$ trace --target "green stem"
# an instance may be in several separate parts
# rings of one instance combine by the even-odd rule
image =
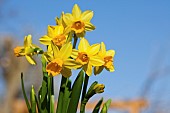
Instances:
[[[86,92],[89,79],[89,77],[86,73],[85,76],[85,77],[83,89],[81,101],[82,102],[85,96]]]
[[[85,75],[85,78],[83,88],[82,96],[81,100],[80,113],[85,113],[85,107],[86,103],[84,103],[84,101],[86,93],[88,83],[89,79],[89,77],[86,73]]]
[[[49,85],[48,90],[48,96],[49,102],[48,100],[49,104],[47,105],[49,105],[50,113],[54,113],[54,88],[53,79],[55,78],[51,77],[48,77],[48,87]]]
[[[73,49],[75,49],[77,43],[78,37],[77,38],[76,34],[74,34],[74,40],[73,45]]]

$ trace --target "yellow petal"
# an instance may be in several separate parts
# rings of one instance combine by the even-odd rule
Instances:
[[[33,65],[36,65],[36,63],[34,59],[33,59],[31,55],[25,55],[26,58],[29,63]]]
[[[115,53],[115,51],[113,50],[109,50],[106,52],[106,56],[110,56],[114,57]]]
[[[70,59],[66,59],[68,60],[64,61],[64,67],[71,69],[77,69],[81,67],[83,65],[81,63],[74,61],[76,60]]]
[[[95,67],[94,68],[94,74],[96,75],[101,73],[104,68],[104,66],[97,66]]]
[[[72,14],[75,19],[76,19],[80,18],[81,14],[81,11],[78,5],[76,4],[75,4],[72,10]]]
[[[68,26],[64,29],[64,33],[62,34],[68,34],[71,30],[71,26]]]
[[[70,43],[65,43],[67,44],[63,45],[61,49],[60,48],[59,56],[63,61],[67,59],[67,58],[71,56],[72,50],[72,44]]]
[[[51,38],[55,37],[56,33],[54,32],[55,26],[52,26],[48,25],[47,32],[47,36],[51,37]]]
[[[115,70],[113,65],[108,68],[106,67],[105,66],[106,70],[107,70],[111,72],[114,72]]]
[[[81,38],[78,48],[79,52],[85,52],[89,46],[90,46],[88,41],[84,38]]]
[[[67,14],[63,14],[62,18],[63,16],[63,21],[64,21],[66,25],[70,25],[71,24],[73,20],[73,16],[69,13],[65,13]]]
[[[85,23],[85,29],[86,31],[90,31],[95,30],[95,26],[89,22]]]
[[[77,58],[78,54],[78,50],[74,49],[73,48],[71,55],[72,58],[75,59]]]
[[[94,66],[100,66],[104,65],[105,62],[100,58],[102,57],[100,57],[96,55],[97,56],[91,56],[89,62]]]
[[[92,65],[89,63],[85,65],[84,64],[83,68],[85,72],[88,76],[91,76],[92,74]]]
[[[88,46],[87,53],[90,57],[91,56],[95,55],[99,52],[100,46],[100,44],[95,44],[91,45],[89,48]]]
[[[51,43],[52,38],[46,35],[43,36],[39,39],[40,43],[46,45],[50,45]]]
[[[55,45],[54,44],[51,40],[51,47],[53,51],[54,58],[58,58],[59,56],[59,50],[57,46]]]
[[[88,11],[84,11],[81,15],[81,20],[85,22],[90,22],[91,18],[92,20],[93,15],[93,11],[87,10]]]
[[[24,42],[24,47],[26,47],[31,46],[32,42],[32,36],[30,35],[26,36],[25,35]]]
[[[64,28],[63,26],[59,25],[57,26],[55,26],[55,30],[54,31],[56,34],[56,36],[62,34],[63,34]]]
[[[43,57],[44,57],[47,62],[49,62],[53,60],[54,59],[53,55],[49,52],[44,52],[42,56]]]
[[[72,70],[64,67],[63,68],[61,71],[62,76],[66,77],[67,78],[71,76],[72,75],[71,71]]]

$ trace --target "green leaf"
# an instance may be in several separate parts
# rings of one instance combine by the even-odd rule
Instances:
[[[59,95],[58,99],[57,110],[56,108],[56,113],[62,113],[63,100],[64,92],[67,80],[68,79],[63,76],[62,77],[60,87]]]
[[[30,105],[28,101],[28,98],[27,98],[24,86],[23,75],[23,73],[21,73],[21,80],[22,90],[26,104],[28,109],[29,113],[32,113]]]
[[[103,106],[102,111],[101,109],[101,113],[107,113],[110,105],[111,103],[111,99],[107,100],[107,101]]]
[[[38,112],[38,113],[42,113],[41,110],[41,106],[40,105],[42,104],[40,104],[38,99],[37,98],[35,94],[35,99],[37,104]]]
[[[32,113],[36,113],[36,105],[35,94],[34,87],[32,86],[30,94],[30,98],[31,106]]]
[[[93,110],[93,112],[91,113],[99,113],[100,108],[103,101],[103,98],[101,98],[98,102]]]
[[[78,75],[73,85],[71,96],[71,98],[68,109],[67,113],[76,113],[78,105],[81,92],[83,81],[84,76],[84,72],[81,70]]]
[[[70,101],[71,89],[71,81],[68,80],[68,82],[65,88],[63,98],[62,112],[63,113],[67,113],[68,106]]]

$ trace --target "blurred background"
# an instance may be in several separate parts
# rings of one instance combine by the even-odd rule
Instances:
[[[32,83],[38,91],[42,79],[41,70],[41,64],[39,59],[36,59],[38,66],[32,66],[27,62],[25,58],[14,58],[13,49],[16,45],[22,46],[23,42],[24,36],[30,34],[34,37],[32,42],[42,47],[38,41],[40,37],[46,34],[47,25],[55,25],[55,17],[60,15],[62,11],[71,13],[72,8],[74,4],[78,4],[82,11],[87,10],[94,10],[94,16],[91,22],[96,26],[96,30],[87,33],[86,37],[92,45],[94,43],[100,43],[102,40],[106,45],[106,49],[114,49],[116,53],[114,60],[115,72],[111,73],[104,70],[100,75],[96,76],[92,75],[90,78],[90,84],[94,81],[105,84],[105,92],[96,96],[90,100],[89,104],[87,105],[88,111],[90,113],[93,107],[102,96],[105,101],[111,97],[112,101],[109,113],[170,113],[170,103],[170,0],[102,0],[98,1],[92,0],[38,0],[0,0],[0,113],[28,113],[22,96],[20,80],[20,73],[23,72],[27,92],[29,93]],[[58,88],[60,81],[60,75],[54,78],[56,87],[55,90],[57,97]],[[75,75],[70,78],[75,80]],[[78,72],[74,72],[73,75],[77,73]]]

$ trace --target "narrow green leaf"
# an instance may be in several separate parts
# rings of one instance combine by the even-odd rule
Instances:
[[[62,112],[63,113],[67,113],[68,106],[70,101],[71,87],[71,81],[68,80],[68,82],[65,88],[63,98]]]
[[[54,113],[54,95],[51,95],[50,98],[50,113]]]
[[[39,99],[38,101],[36,94],[35,96],[35,99],[37,104],[38,112],[38,113],[42,113],[41,110],[41,104],[39,103]]]
[[[21,73],[21,80],[22,90],[26,104],[28,109],[29,113],[32,113],[30,105],[28,101],[28,99],[26,95],[24,84],[23,77],[23,73]]]
[[[98,102],[93,110],[93,112],[91,113],[99,113],[100,108],[103,101],[103,98],[101,98]]]
[[[110,99],[108,100],[107,100],[106,104],[105,102],[101,111],[101,113],[108,113],[108,110],[111,103],[111,99]]]
[[[81,70],[78,75],[73,85],[71,96],[71,98],[68,109],[67,113],[76,113],[77,111],[77,109],[78,105],[81,92],[83,81],[84,76],[84,72]]]
[[[32,113],[36,113],[36,105],[35,94],[34,87],[32,86],[30,94],[30,98],[31,106]]]
[[[62,113],[62,109],[63,101],[64,92],[66,84],[67,78],[66,79],[63,75],[62,77],[60,87],[59,95],[58,100],[57,106],[56,113]]]
[[[41,57],[42,65],[43,76],[42,85],[40,91],[39,91],[40,105],[42,113],[49,113],[48,110],[47,95],[48,92],[46,91],[48,91],[47,86],[48,88],[47,84],[48,86],[48,73],[46,71],[46,61],[43,56]]]

